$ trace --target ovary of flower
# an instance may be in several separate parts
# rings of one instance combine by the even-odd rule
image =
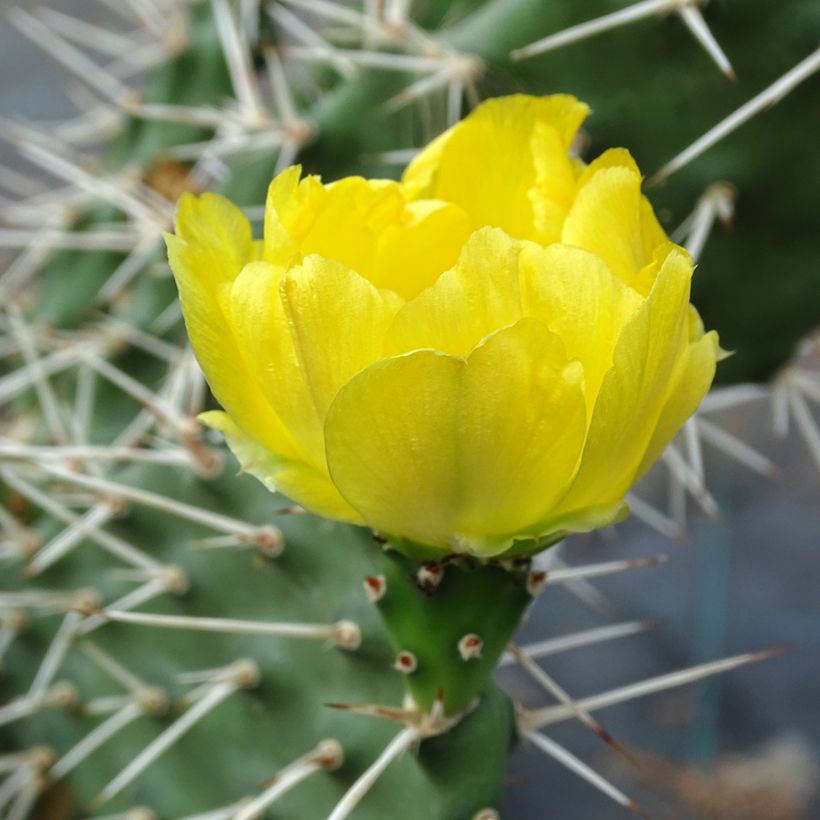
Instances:
[[[669,241],[640,190],[641,175],[627,151],[611,149],[587,166],[569,155],[569,147],[588,109],[570,96],[492,99],[437,139],[410,164],[401,182],[350,177],[328,185],[291,167],[272,181],[268,197],[263,240],[253,240],[248,222],[233,204],[215,195],[183,197],[168,245],[191,341],[222,411],[206,413],[201,420],[222,432],[245,469],[315,513],[376,528],[404,549],[431,555],[454,551],[484,556],[536,550],[567,533],[607,525],[625,513],[623,498],[631,484],[650,467],[710,387],[719,350],[715,333],[706,333],[688,298],[693,265],[688,253]]]

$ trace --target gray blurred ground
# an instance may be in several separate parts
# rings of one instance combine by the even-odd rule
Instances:
[[[696,686],[605,710],[599,718],[619,740],[644,756],[638,772],[618,763],[596,738],[575,723],[557,725],[549,735],[604,772],[660,820],[715,817],[774,820],[820,817],[816,778],[820,745],[820,474],[802,442],[793,434],[787,442],[771,441],[766,407],[760,405],[728,414],[724,425],[771,455],[785,475],[778,483],[753,475],[718,455],[707,461],[709,486],[723,507],[722,525],[694,516],[687,545],[672,544],[633,520],[619,528],[620,546],[605,542],[598,536],[574,539],[565,554],[571,564],[666,552],[673,558],[668,564],[606,579],[598,584],[616,606],[623,619],[664,617],[669,623],[660,631],[551,657],[545,668],[574,696],[581,696],[722,656],[784,644],[790,648],[782,657]],[[533,748],[516,751],[510,776],[508,819],[514,820],[620,818],[628,815]],[[73,112],[64,92],[65,74],[0,18],[0,117],[21,116],[39,120],[55,119]],[[605,622],[563,589],[556,587],[537,604],[522,640],[558,635]],[[550,701],[518,672],[504,672],[504,683],[526,705],[543,705]],[[95,21],[109,16],[92,0],[51,0],[51,6]],[[0,140],[0,163],[20,167],[9,147]],[[742,763],[730,770],[725,755],[740,754]],[[765,786],[771,780],[773,791],[767,798]]]

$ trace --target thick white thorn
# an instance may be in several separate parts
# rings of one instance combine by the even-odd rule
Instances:
[[[184,576],[179,569],[168,567],[164,567],[152,573],[155,577],[134,589],[109,605],[118,611],[125,611],[137,607],[162,594],[181,591],[178,575],[182,575],[182,587],[186,582]],[[95,613],[89,615],[77,626],[77,635],[86,635],[104,625],[108,621],[98,612],[90,610]]]
[[[72,684],[65,682],[57,682],[44,692],[33,695],[26,695],[12,701],[4,706],[0,707],[0,727],[19,720],[24,719],[45,709],[56,708],[69,708],[77,705],[77,692]]]
[[[85,55],[85,53],[67,42],[39,19],[18,6],[9,12],[9,19],[15,27],[82,80],[112,101],[118,101],[133,93]]]
[[[590,37],[611,29],[666,11],[678,10],[692,0],[643,0],[611,13],[582,23],[548,36],[521,48],[514,50],[509,56],[514,60],[525,59]]]
[[[52,437],[58,442],[65,443],[68,439],[68,433],[55,395],[52,389],[30,330],[24,321],[19,310],[13,306],[7,309],[10,327],[20,346],[27,369],[31,371],[32,383],[45,419]]]
[[[111,554],[129,565],[155,571],[164,568],[162,564],[132,545],[116,536],[96,528],[88,528],[85,535]],[[48,495],[19,477],[10,470],[0,467],[0,476],[5,482],[42,509],[66,524],[73,525],[80,521],[80,517]]]
[[[256,820],[264,816],[265,811],[282,795],[314,773],[324,770],[334,770],[341,765],[343,758],[342,746],[335,740],[329,739],[321,742],[316,748],[279,771],[272,779],[270,783],[261,793],[244,804],[231,816],[231,820]]]
[[[49,542],[39,549],[22,571],[29,578],[38,575],[66,556],[89,536],[90,531],[104,525],[120,511],[121,505],[115,502],[104,501],[91,508],[76,521],[63,530]]]
[[[173,723],[168,727],[144,749],[103,789],[94,802],[94,807],[99,807],[113,798],[132,782],[149,766],[200,720],[227,698],[238,690],[256,682],[256,678],[249,680],[246,676],[243,668],[243,675],[237,674],[233,680],[224,680],[213,685],[200,699],[195,702]]]
[[[587,710],[592,711],[683,685],[779,655],[783,650],[779,648],[758,652],[748,653],[702,664],[651,678],[578,700],[578,705]],[[530,731],[554,724],[574,717],[574,711],[563,704],[529,711],[523,714],[521,721],[525,731]]]
[[[737,82],[737,76],[728,58],[710,30],[697,6],[693,3],[682,3],[676,10],[681,19],[709,56],[722,73],[732,82]]]
[[[129,703],[110,715],[64,754],[52,767],[50,772],[54,779],[59,779],[65,776],[120,731],[143,714],[143,708],[132,699]]]
[[[327,820],[345,820],[373,786],[388,766],[405,751],[422,737],[418,729],[412,726],[408,726],[396,735],[376,760],[357,780],[334,808]]]
[[[646,182],[649,188],[663,181],[699,156],[757,114],[778,102],[797,86],[820,69],[820,47],[776,81],[709,130],[668,162]]]
[[[578,775],[620,805],[642,816],[646,816],[642,809],[631,799],[574,755],[551,739],[538,732],[529,732],[524,735],[535,746],[561,764]]]
[[[815,420],[805,399],[798,390],[796,385],[791,385],[788,394],[791,412],[797,429],[804,441],[815,463],[820,471],[820,427]]]
[[[211,0],[216,27],[236,98],[252,118],[263,119],[263,108],[259,97],[259,93],[248,44],[243,32],[237,24],[227,0]]]
[[[325,640],[343,648],[352,650],[358,648],[361,640],[360,628],[353,622],[344,620],[329,624],[252,621],[248,620],[191,616],[176,616],[151,613],[122,611],[113,607],[101,611],[101,617],[108,621],[155,627],[219,633],[259,635],[301,639],[312,639]]]
[[[96,477],[81,475],[52,465],[42,465],[42,470],[58,479],[105,494],[129,500],[141,505],[148,506],[226,533],[243,535],[252,541],[257,538],[263,538],[267,540],[273,535],[282,536],[274,527],[261,527],[183,502],[174,500],[150,491]]]
[[[681,238],[681,232],[686,237],[685,246],[695,260],[699,260],[716,218],[729,227],[734,215],[734,204],[737,190],[727,182],[718,182],[709,186],[699,200],[693,212],[675,233],[675,237]]]
[[[78,647],[97,667],[108,675],[112,680],[131,692],[136,693],[151,689],[150,685],[97,645],[86,638],[78,643]]]
[[[342,77],[349,80],[354,78],[358,72],[357,66],[347,58],[339,55],[337,49],[329,43],[295,14],[280,4],[271,4],[265,8],[276,24],[287,30],[290,35],[305,45],[314,47],[327,56],[327,60]]]
[[[698,429],[701,439],[752,471],[771,477],[775,476],[779,473],[779,469],[770,459],[735,436],[729,433],[707,419],[699,416],[697,420]]]
[[[658,620],[644,620],[627,622],[576,632],[518,647],[520,652],[528,658],[535,659],[597,643],[613,640],[649,631],[658,627],[662,622]],[[511,653],[505,651],[499,662],[500,666],[508,665],[516,661]]]
[[[644,558],[620,560],[616,561],[604,562],[573,567],[565,567],[546,571],[542,580],[544,585],[555,583],[564,583],[570,580],[585,579],[603,576],[628,570],[657,565],[664,563],[668,560],[668,556],[660,554]]]
[[[83,616],[79,611],[68,611],[49,646],[28,691],[28,696],[32,697],[42,695],[51,684],[56,676],[68,650],[77,633],[77,628]]]
[[[628,760],[633,761],[631,756],[622,745],[613,738],[595,718],[574,699],[549,675],[532,659],[519,650],[516,646],[509,644],[509,650],[518,664],[531,676],[533,680],[547,692],[572,711],[581,722],[611,748],[624,756]]]

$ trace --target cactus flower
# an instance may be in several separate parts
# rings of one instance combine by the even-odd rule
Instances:
[[[183,196],[168,247],[191,342],[222,412],[206,412],[201,420],[223,433],[244,468],[314,513],[375,528],[409,550],[436,555],[457,551],[485,557],[535,551],[567,533],[605,525],[625,515],[624,497],[631,484],[648,469],[709,389],[719,351],[715,332],[706,333],[689,299],[693,260],[667,238],[640,189],[641,176],[629,153],[620,149],[607,151],[588,165],[572,156],[569,148],[588,108],[570,96],[515,96],[488,101],[421,151],[399,182],[351,177],[327,184],[292,167],[272,180],[266,204],[263,240],[255,240],[241,211],[219,195]]]

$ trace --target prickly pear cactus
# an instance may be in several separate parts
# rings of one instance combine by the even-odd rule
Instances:
[[[405,820],[492,819],[501,811],[508,751],[522,734],[601,788],[594,773],[536,730],[548,720],[578,717],[605,736],[604,730],[522,651],[517,659],[560,703],[549,716],[525,715],[488,679],[513,630],[547,576],[525,563],[503,568],[465,560],[444,567],[385,552],[368,532],[293,509],[245,475],[193,418],[212,403],[187,343],[162,244],[180,193],[215,188],[243,205],[256,223],[270,177],[296,159],[328,180],[353,172],[395,177],[414,149],[458,119],[479,98],[512,90],[573,92],[593,104],[591,155],[604,145],[630,145],[644,169],[656,168],[801,59],[816,44],[820,18],[815,2],[712,3],[703,14],[741,78],[729,86],[691,37],[696,4],[656,3],[669,19],[648,19],[541,56],[527,44],[580,21],[575,5],[527,0],[417,4],[411,21],[406,3],[270,2],[132,2],[103,25],[19,3],[9,19],[84,84],[78,118],[49,130],[9,123],[4,130],[25,161],[59,180],[53,192],[23,172],[3,171],[0,182],[17,201],[4,206],[3,244],[21,248],[3,271],[0,475],[3,576],[0,616],[4,676],[0,680],[0,816],[66,818],[78,816],[163,817],[401,818]],[[818,159],[801,151],[803,135],[820,128],[816,81],[676,173],[652,196],[674,224],[690,212],[710,184],[727,178],[739,195],[734,232],[707,245],[695,294],[709,325],[722,328],[727,346],[741,348],[733,376],[766,375],[817,318],[804,294],[817,289],[817,266],[807,266],[812,206],[794,193]],[[691,450],[669,457],[679,485],[704,506],[710,502]],[[725,195],[696,210],[689,238],[732,210]],[[771,466],[739,442],[731,446],[704,420],[702,429],[753,470]],[[630,568],[635,562],[552,571],[555,582]],[[781,310],[761,309],[774,270],[796,284],[781,289]],[[744,656],[668,678],[671,686],[751,660]],[[598,1],[583,8],[590,17],[621,7]],[[606,783],[607,794],[629,809],[637,806]],[[653,512],[645,517],[668,531],[669,517]],[[627,624],[612,638],[646,628]]]

